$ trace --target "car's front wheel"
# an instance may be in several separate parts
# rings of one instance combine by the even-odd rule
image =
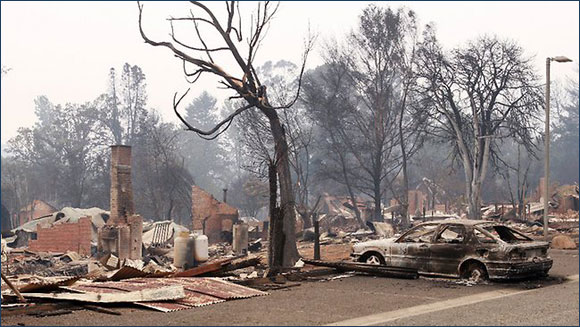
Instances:
[[[385,260],[381,254],[375,252],[371,252],[366,254],[361,257],[360,262],[363,262],[367,264],[376,265],[385,265]]]

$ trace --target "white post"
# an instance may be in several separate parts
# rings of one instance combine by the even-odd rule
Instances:
[[[545,240],[548,241],[548,210],[549,178],[549,157],[550,135],[550,66],[551,58],[546,58],[546,83],[545,90],[546,94],[545,99],[545,151],[544,149],[545,163],[544,183],[543,202],[544,207],[543,214],[543,223],[544,227],[543,232]]]

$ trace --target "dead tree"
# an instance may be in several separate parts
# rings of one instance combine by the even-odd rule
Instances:
[[[278,213],[271,216],[272,240],[272,252],[269,253],[271,269],[276,270],[281,267],[293,266],[298,257],[295,239],[295,204],[288,157],[288,146],[285,129],[276,110],[290,108],[295,102],[299,95],[301,81],[309,51],[312,47],[313,39],[307,40],[299,76],[296,96],[286,104],[272,105],[268,98],[266,85],[262,84],[254,66],[256,55],[270,23],[278,8],[269,2],[260,2],[252,18],[245,57],[242,52],[243,40],[242,21],[238,2],[233,1],[225,3],[227,14],[225,21],[220,21],[206,5],[192,0],[192,9],[189,16],[168,19],[171,27],[171,41],[155,41],[146,36],[142,26],[143,6],[139,3],[139,27],[142,38],[150,45],[169,48],[178,59],[182,60],[185,75],[193,83],[205,74],[217,76],[224,87],[236,93],[229,99],[243,99],[245,104],[235,110],[209,130],[203,130],[193,126],[184,119],[178,110],[179,105],[188,92],[179,97],[175,94],[173,104],[175,113],[188,130],[194,132],[202,138],[210,140],[214,139],[226,131],[236,116],[248,110],[258,110],[268,119],[272,136],[274,141],[275,157],[273,168],[276,172],[280,190],[280,204],[276,207],[276,193],[271,191],[271,213]],[[199,43],[195,44],[186,43],[176,35],[175,25],[183,22],[192,24]],[[241,72],[239,78],[229,73],[213,59],[221,54],[231,55]],[[218,38],[212,37],[218,45],[208,43],[209,38],[203,33],[209,30],[217,34]],[[193,72],[187,69],[193,67]]]
[[[450,53],[444,52],[437,40],[432,29],[427,29],[424,45],[419,51],[420,65],[420,84],[435,134],[453,145],[455,158],[463,165],[465,176],[465,191],[468,202],[470,219],[477,219],[481,218],[481,189],[487,173],[489,165],[502,160],[498,148],[503,139],[513,139],[525,146],[527,151],[533,151],[533,137],[537,129],[537,114],[542,105],[542,92],[530,60],[524,56],[523,49],[518,45],[510,41],[487,36],[479,38],[465,47],[455,49]]]
[[[326,66],[342,70],[340,82],[350,87],[350,96],[341,98],[341,106],[333,110],[332,116],[339,116],[338,110],[344,109],[344,116],[336,122],[335,132],[340,142],[346,149],[353,168],[348,171],[350,183],[360,192],[370,196],[374,201],[374,212],[371,220],[382,221],[383,217],[381,206],[387,190],[401,172],[404,152],[405,165],[411,148],[406,139],[407,135],[402,135],[397,131],[408,122],[401,118],[406,108],[411,82],[406,73],[410,68],[410,57],[403,64],[402,57],[408,55],[407,38],[414,33],[414,23],[405,19],[415,14],[401,9],[396,11],[380,8],[374,5],[369,5],[360,16],[358,29],[348,35],[344,43],[329,45],[325,52]],[[403,71],[404,66],[408,67]]]
[[[289,162],[294,181],[293,188],[295,194],[297,215],[302,219],[304,228],[312,228],[312,223],[308,213],[309,207],[310,167],[313,126],[304,107],[298,103],[292,108],[279,111],[279,115],[282,122],[286,127],[289,155]],[[270,145],[274,143],[268,132],[268,121],[258,112],[246,112],[237,119],[235,127],[238,131],[244,152],[249,154],[251,161],[249,165],[244,165],[245,169],[260,177],[267,178],[266,169],[273,160],[273,149]],[[282,60],[273,65],[268,62],[257,69],[266,77],[261,80],[265,83],[273,85],[269,90],[270,100],[279,103],[285,103],[289,101],[289,97],[294,95],[297,84],[295,78],[298,67],[292,63]],[[276,67],[282,69],[277,71]]]
[[[350,199],[357,222],[361,228],[365,228],[365,224],[362,218],[361,213],[357,205],[357,198],[355,194],[355,188],[351,171],[355,169],[350,155],[342,140],[343,133],[338,132],[343,128],[343,122],[348,119],[348,114],[351,110],[353,93],[350,83],[343,82],[347,77],[346,66],[338,64],[327,64],[318,68],[308,76],[304,86],[302,101],[309,111],[314,124],[318,127],[319,139],[324,155],[324,160],[318,174],[320,179],[329,179],[344,185]]]

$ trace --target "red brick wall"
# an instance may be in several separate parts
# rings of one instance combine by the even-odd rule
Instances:
[[[49,215],[57,211],[56,209],[43,201],[35,200],[30,204],[26,208],[26,210],[21,210],[17,217],[19,226],[25,223],[38,218]],[[13,226],[16,227],[18,226]]]
[[[221,242],[221,237],[220,236],[222,231],[232,231],[232,226],[237,220],[239,216],[237,209],[225,203],[223,203],[215,199],[211,194],[196,186],[192,186],[192,205],[193,227],[194,230],[202,230],[204,219],[205,221],[205,228],[204,232],[208,239],[210,244],[212,243]]]
[[[29,240],[29,250],[40,252],[61,252],[74,251],[82,255],[90,255],[91,251],[91,238],[92,226],[90,217],[84,217],[79,219],[78,223],[74,223],[56,224],[47,228],[38,227],[37,232],[37,240]]]
[[[426,195],[419,190],[409,190],[408,195],[408,213],[411,215],[422,215],[423,207],[427,210],[429,209]]]
[[[208,217],[215,213],[216,209],[212,207],[213,198],[210,194],[206,192],[202,189],[196,186],[192,186],[192,205],[193,227],[194,230],[201,230],[203,227],[203,220]]]

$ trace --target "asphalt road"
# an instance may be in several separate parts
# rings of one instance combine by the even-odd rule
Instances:
[[[364,325],[578,325],[579,308],[578,277],[579,266],[578,251],[550,251],[555,263],[547,279],[514,282],[490,283],[467,286],[456,280],[427,278],[411,280],[357,276],[336,280],[303,282],[301,286],[271,292],[269,296],[227,302],[214,305],[171,313],[164,313],[134,308],[115,308],[123,315],[114,316],[88,311],[76,311],[71,314],[53,317],[36,318],[27,316],[1,317],[1,325],[230,325],[316,325],[335,324]]]

